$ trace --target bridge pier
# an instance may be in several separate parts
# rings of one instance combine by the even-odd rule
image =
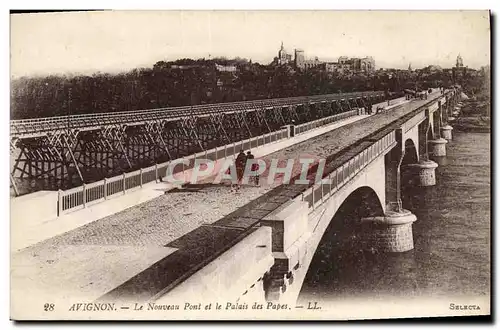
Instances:
[[[366,217],[361,219],[362,225],[362,239],[365,249],[381,252],[405,252],[414,249],[413,238],[412,225],[417,219],[414,214],[407,210],[402,209],[398,212],[394,211],[387,211],[384,216]]]
[[[419,186],[432,186],[436,185],[435,169],[439,166],[437,163],[431,160],[424,160],[422,159],[419,163],[415,164],[409,164],[408,166],[413,169],[418,177],[419,181]]]
[[[440,137],[441,137],[449,141],[452,140],[452,132],[451,132],[453,128],[448,123],[449,118],[448,115],[448,106],[446,101],[443,102],[439,100],[438,105],[439,120],[438,122],[439,126],[438,131],[440,133]]]
[[[439,138],[434,140],[429,140],[428,142],[430,146],[430,154],[437,157],[446,156],[446,146],[447,140],[443,138]]]
[[[441,133],[443,138],[449,141],[452,140],[452,133],[453,127],[447,124],[441,128]]]
[[[386,209],[383,216],[374,216],[361,218],[361,235],[364,248],[370,250],[374,250],[382,252],[405,252],[413,249],[413,243],[412,224],[417,220],[416,216],[407,210],[403,209],[401,198],[401,167],[405,158],[406,151],[404,147],[403,129],[396,129],[396,139],[399,144],[385,156],[385,181],[386,203]],[[415,152],[414,160],[418,159]]]

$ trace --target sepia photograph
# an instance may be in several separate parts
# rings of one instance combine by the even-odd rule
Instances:
[[[10,318],[15,321],[38,320],[376,320],[476,316],[491,316],[492,281],[491,144],[491,11],[485,10],[83,10],[42,12],[10,11],[10,130],[9,134],[10,214]]]

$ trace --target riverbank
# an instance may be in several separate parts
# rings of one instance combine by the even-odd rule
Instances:
[[[459,118],[453,125],[454,130],[459,131],[466,133],[488,133],[491,131],[490,118],[488,117],[466,117],[462,118]]]
[[[459,116],[453,124],[454,129],[459,131],[471,133],[487,133],[491,131],[491,120],[490,115],[491,111],[490,106],[490,100],[489,95],[479,95],[470,99],[462,101],[463,105]]]

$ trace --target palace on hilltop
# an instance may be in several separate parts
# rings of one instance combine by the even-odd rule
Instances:
[[[344,56],[339,57],[338,62],[328,62],[320,61],[317,56],[311,59],[306,58],[304,50],[300,49],[294,49],[294,57],[292,61],[292,54],[286,51],[282,42],[278,52],[278,56],[274,58],[272,64],[276,66],[292,66],[296,69],[302,71],[315,68],[329,72],[334,73],[346,74],[353,73],[371,73],[375,71],[375,60],[370,56],[359,58],[351,58]]]

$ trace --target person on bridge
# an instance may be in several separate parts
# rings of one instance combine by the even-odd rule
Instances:
[[[247,162],[247,164],[249,160],[253,160],[255,158],[251,151],[248,151],[247,154],[246,158]],[[251,171],[254,172],[258,171],[259,167],[260,166],[256,163],[253,163],[251,167]],[[256,186],[260,185],[259,184],[259,175],[255,175],[253,180]],[[251,179],[250,177],[249,179]]]
[[[237,185],[239,186],[240,183],[243,178],[244,170],[246,162],[246,156],[244,152],[244,150],[240,150],[240,151],[237,157],[236,158],[235,164],[237,175]]]

